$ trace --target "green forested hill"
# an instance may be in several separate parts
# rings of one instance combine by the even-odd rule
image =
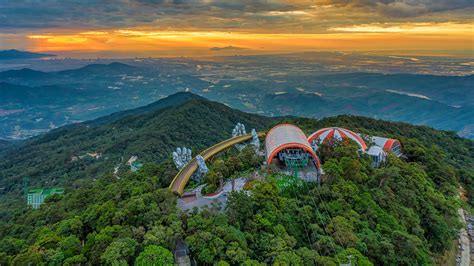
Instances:
[[[0,60],[20,59],[38,58],[47,57],[54,57],[57,55],[49,54],[45,54],[32,52],[15,50],[16,49],[12,49],[8,50],[1,50],[0,53]]]
[[[458,195],[458,185],[461,180],[472,201],[474,188],[474,141],[459,138],[455,133],[435,130],[431,128],[351,116],[340,116],[318,120],[302,118],[270,118],[244,113],[189,94],[179,94],[153,108],[105,118],[99,123],[93,122],[69,126],[31,140],[0,155],[0,179],[2,190],[0,210],[0,264],[95,265],[163,265],[169,260],[177,239],[185,239],[198,264],[243,265],[336,265],[347,262],[347,255],[352,255],[356,265],[429,265],[451,248],[459,225],[456,211],[461,205]],[[171,151],[177,146],[185,145],[193,148],[194,153],[230,136],[231,131],[236,122],[243,122],[248,128],[267,129],[277,123],[287,122],[299,125],[307,134],[325,126],[339,126],[363,133],[401,139],[406,158],[392,158],[380,169],[370,168],[368,158],[356,156],[352,146],[340,146],[323,153],[327,181],[320,186],[300,184],[281,192],[273,179],[279,176],[271,174],[267,181],[254,183],[251,195],[236,193],[229,197],[228,209],[222,214],[212,209],[198,213],[184,214],[175,209],[175,197],[167,189],[170,179],[176,173],[169,161]],[[60,184],[67,189],[64,195],[50,197],[39,210],[31,210],[20,204],[22,178],[30,175],[33,186],[51,186]],[[126,158],[136,154],[145,165],[139,173],[130,173],[124,166],[116,179],[111,173],[122,156]],[[103,155],[98,159],[86,158],[72,162],[70,157],[98,151]]]
[[[29,176],[32,185],[41,186],[48,182],[49,187],[79,178],[95,178],[103,174],[111,174],[115,165],[121,162],[121,157],[125,158],[122,167],[131,155],[137,155],[140,162],[158,162],[171,157],[171,152],[178,146],[190,147],[195,152],[202,150],[208,146],[231,136],[233,126],[238,122],[244,123],[249,129],[254,128],[261,130],[269,126],[273,120],[268,118],[245,113],[231,109],[221,104],[210,102],[196,95],[188,93],[178,93],[148,106],[128,111],[121,112],[89,122],[67,126],[25,142],[23,146],[0,155],[0,187],[4,187],[4,193],[18,188],[23,176]],[[82,156],[88,153],[100,153],[103,155],[98,159],[87,157],[73,161],[73,157]]]

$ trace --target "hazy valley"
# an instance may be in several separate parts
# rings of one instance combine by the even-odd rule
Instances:
[[[351,114],[396,121],[427,125],[440,129],[456,131],[463,137],[473,138],[474,123],[474,78],[471,67],[465,59],[443,60],[426,57],[412,58],[363,54],[323,53],[311,53],[269,56],[250,56],[168,59],[146,59],[122,60],[118,63],[113,60],[3,60],[14,67],[16,62],[36,69],[25,68],[0,71],[0,137],[9,140],[23,139],[43,133],[63,125],[89,120],[114,112],[144,105],[179,91],[189,91],[245,111],[270,116],[292,115],[319,118],[341,114]],[[388,59],[399,63],[384,64]],[[428,67],[433,74],[426,74]]]

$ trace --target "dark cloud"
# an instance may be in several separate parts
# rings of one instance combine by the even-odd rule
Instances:
[[[302,0],[298,1],[280,0],[99,0],[16,0],[10,1],[0,0],[0,32],[7,32],[28,31],[36,29],[61,28],[74,28],[97,29],[127,27],[152,27],[166,29],[197,28],[208,29],[259,29],[271,31],[285,28],[292,30],[298,27],[301,31],[318,29],[326,23],[333,27],[335,23],[354,22],[355,16],[350,8],[372,11],[361,15],[360,22],[377,22],[375,16],[392,17],[396,18],[413,17],[434,12],[447,11],[474,7],[474,0]],[[291,15],[291,11],[303,11],[314,12],[314,7],[332,4],[331,13],[317,14],[321,16],[329,16],[333,14],[336,20],[319,19],[315,20],[308,19],[304,20],[297,16]],[[365,16],[367,21],[362,21]]]
[[[410,0],[408,1],[395,1],[387,3],[377,3],[377,8],[384,14],[395,17],[409,17],[418,16],[427,13],[439,12],[474,7],[474,1],[470,0],[440,0],[436,1],[416,0]]]
[[[346,6],[373,10],[390,17],[413,17],[429,13],[457,10],[458,9],[474,8],[474,0],[329,0],[323,2],[342,6]]]
[[[241,17],[243,13],[249,13],[278,10],[291,10],[292,6],[279,1],[263,0],[213,0],[209,1],[203,0],[113,0],[103,1],[93,0],[75,1],[51,0],[23,1],[0,1],[0,28],[42,28],[65,27],[108,27],[141,26],[153,21],[160,25],[160,20],[167,20],[176,18],[181,20],[195,16],[218,18]],[[205,18],[202,23],[206,22]]]
[[[429,12],[429,10],[426,6],[418,4],[416,5],[411,5],[404,2],[393,2],[387,4],[381,3],[377,3],[377,7],[380,12],[389,16],[394,17],[411,17],[418,16],[425,13]]]
[[[208,50],[215,51],[233,51],[244,50],[248,50],[247,48],[232,46],[227,46],[223,47],[213,47]]]

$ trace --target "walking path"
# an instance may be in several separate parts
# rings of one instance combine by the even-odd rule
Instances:
[[[228,194],[232,191],[232,181],[230,180],[225,183],[221,192],[218,196],[210,198],[202,195],[201,191],[204,185],[199,186],[192,191],[192,192],[196,193],[196,200],[190,202],[186,202],[186,201],[180,198],[177,201],[177,207],[183,210],[192,210],[194,207],[201,208],[207,205],[207,206],[211,207],[213,203],[218,205],[222,211],[225,208]],[[246,182],[246,178],[236,178],[235,181],[234,191],[238,191],[242,190]]]
[[[469,237],[466,230],[466,220],[465,216],[464,211],[461,207],[458,211],[463,223],[463,227],[460,231],[460,239],[459,237],[461,249],[460,260],[458,265],[463,266],[470,266],[470,242]]]

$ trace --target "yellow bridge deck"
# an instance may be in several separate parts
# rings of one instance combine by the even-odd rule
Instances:
[[[198,167],[197,163],[196,158],[193,158],[185,167],[181,169],[172,181],[169,187],[172,191],[180,195],[184,192],[184,189],[190,178],[197,169]],[[207,160],[216,154],[235,145],[243,142],[248,141],[252,138],[252,134],[248,134],[231,138],[214,145],[199,154],[205,159],[203,160]],[[261,137],[265,135],[265,133],[261,132],[257,134]]]

